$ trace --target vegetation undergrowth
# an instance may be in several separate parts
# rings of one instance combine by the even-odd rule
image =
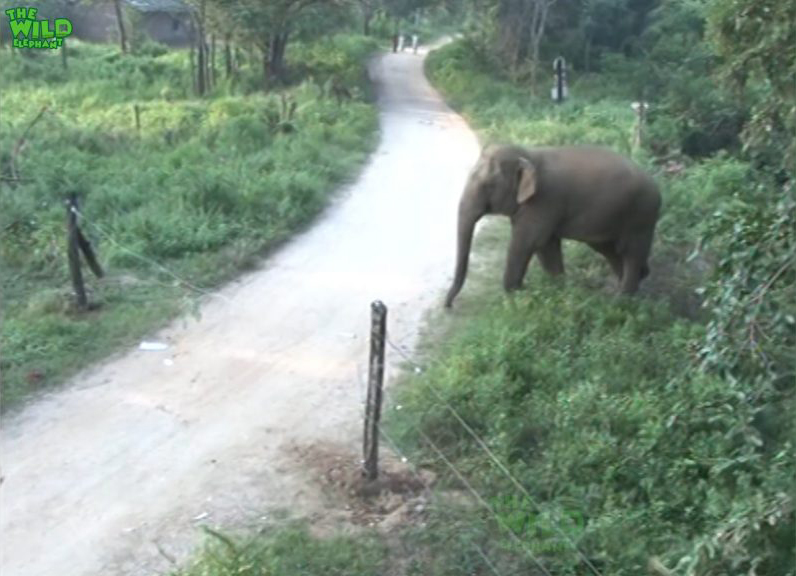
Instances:
[[[745,574],[796,575],[794,540],[794,378],[793,284],[777,281],[784,275],[791,279],[794,238],[793,203],[786,190],[776,205],[764,201],[778,186],[742,159],[723,153],[695,162],[684,157],[675,171],[648,150],[631,149],[634,117],[629,101],[608,93],[599,98],[573,84],[571,101],[559,106],[534,97],[487,65],[467,39],[430,55],[427,70],[437,86],[480,132],[484,141],[508,141],[528,145],[601,144],[632,155],[661,182],[665,206],[651,263],[653,272],[639,298],[617,300],[605,285],[610,274],[600,258],[579,246],[567,246],[567,280],[563,283],[544,277],[537,265],[529,271],[529,288],[510,298],[501,296],[499,279],[507,238],[505,223],[490,225],[476,242],[480,263],[461,292],[452,318],[437,318],[437,332],[428,335],[423,374],[412,374],[392,394],[387,420],[392,434],[418,462],[441,471],[446,487],[462,489],[461,473],[492,510],[434,508],[429,525],[406,536],[419,548],[413,573],[428,575],[475,573],[541,573],[539,563],[551,574],[672,575]],[[746,347],[750,323],[761,331],[754,346]],[[489,457],[486,446],[522,489]],[[684,308],[696,290],[703,296]]]
[[[349,575],[354,576],[377,576],[385,573],[386,548],[378,539],[372,536],[317,538],[311,535],[306,526],[298,524],[265,531],[257,536],[238,538],[207,529],[208,538],[204,548],[189,566],[175,572],[175,576],[292,576],[298,574],[309,576]]]
[[[243,63],[235,77],[217,83],[211,94],[201,99],[193,98],[188,52],[149,44],[134,53],[120,55],[115,47],[69,41],[67,70],[58,55],[0,51],[3,74],[3,113],[0,128],[1,163],[0,214],[3,311],[2,397],[4,409],[15,405],[34,392],[48,388],[120,346],[130,344],[195,302],[195,293],[157,266],[161,264],[196,287],[209,288],[254,265],[258,257],[304,225],[323,208],[334,189],[359,168],[376,143],[377,119],[366,85],[365,62],[377,47],[375,39],[340,34],[311,44],[294,42],[286,55],[293,74],[290,84],[277,92],[261,93],[258,62]],[[64,199],[73,192],[79,196],[82,228],[89,237],[107,274],[101,281],[85,273],[91,302],[101,304],[100,309],[78,315],[74,310],[66,260]],[[325,89],[332,76],[348,85],[351,98],[337,102]],[[136,127],[134,106],[139,106],[140,128]],[[20,151],[14,152],[23,134],[25,143]],[[31,123],[46,106],[38,123]]]

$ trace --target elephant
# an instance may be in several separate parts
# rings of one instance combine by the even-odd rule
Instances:
[[[511,218],[511,234],[503,281],[505,292],[520,289],[533,254],[537,254],[544,271],[553,276],[564,274],[561,241],[567,239],[583,242],[606,258],[613,272],[619,279],[621,293],[630,294],[637,292],[640,283],[649,273],[648,259],[662,204],[660,192],[654,180],[632,161],[610,150],[594,146],[547,147],[530,149],[510,144],[495,144],[484,147],[469,176],[458,209],[457,251],[454,278],[445,300],[445,307],[449,309],[464,284],[475,226],[482,216],[493,213]]]

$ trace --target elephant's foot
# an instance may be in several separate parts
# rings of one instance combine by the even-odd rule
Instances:
[[[626,295],[630,295],[634,294],[638,291],[639,285],[639,275],[637,271],[635,274],[625,274],[620,284],[620,293]]]

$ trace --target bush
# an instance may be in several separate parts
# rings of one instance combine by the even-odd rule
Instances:
[[[289,576],[297,574],[308,576],[349,575],[362,576],[383,574],[385,569],[385,548],[373,536],[349,537],[337,537],[323,540],[312,537],[304,525],[267,530],[264,535],[247,539],[235,539],[212,530],[206,530],[209,537],[204,550],[191,567],[176,572],[174,576]]]
[[[585,558],[603,574],[634,575],[651,572],[691,576],[714,574],[759,574],[789,576],[796,574],[793,535],[796,525],[793,497],[796,379],[794,196],[746,162],[723,153],[703,162],[685,162],[672,173],[655,166],[645,150],[635,152],[640,162],[658,173],[664,195],[664,211],[659,229],[657,253],[679,260],[675,268],[685,267],[683,249],[700,241],[708,260],[718,261],[712,276],[702,279],[708,325],[676,316],[663,299],[614,300],[589,287],[589,271],[571,271],[566,286],[534,275],[528,289],[509,299],[487,296],[483,287],[470,297],[479,304],[442,323],[449,342],[431,347],[428,369],[409,385],[398,388],[393,403],[402,407],[387,413],[392,432],[417,460],[437,463],[442,474],[449,470],[424,439],[429,437],[490,505],[495,518],[471,511],[437,509],[432,520],[441,533],[415,537],[426,547],[420,570],[424,574],[452,574],[476,571],[473,541],[503,573],[536,571],[531,554],[553,574],[586,574]],[[466,58],[467,45],[446,48],[429,60],[433,77],[490,140],[498,137],[522,144],[602,142],[621,151],[633,122],[629,107],[609,96],[615,82],[588,80],[603,89],[595,102],[577,94],[562,107],[531,100],[517,87]],[[494,280],[494,263],[503,259],[492,248],[481,261]],[[484,451],[486,445],[527,493],[520,491]],[[657,123],[677,122],[666,107],[658,109]],[[460,487],[454,476],[447,474],[444,483]],[[463,426],[463,420],[479,438],[478,442]]]
[[[780,391],[792,396],[796,391],[794,376],[796,372],[796,233],[796,197],[792,183],[780,190],[770,184],[736,190],[728,201],[714,214],[701,238],[704,245],[720,255],[712,279],[703,290],[706,296],[706,306],[713,308],[714,314],[708,328],[708,335],[702,354],[707,365],[721,372],[758,381],[759,393]]]

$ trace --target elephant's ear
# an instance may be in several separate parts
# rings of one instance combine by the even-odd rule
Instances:
[[[531,162],[524,158],[519,158],[518,175],[517,202],[521,204],[528,201],[536,192],[536,170]]]

